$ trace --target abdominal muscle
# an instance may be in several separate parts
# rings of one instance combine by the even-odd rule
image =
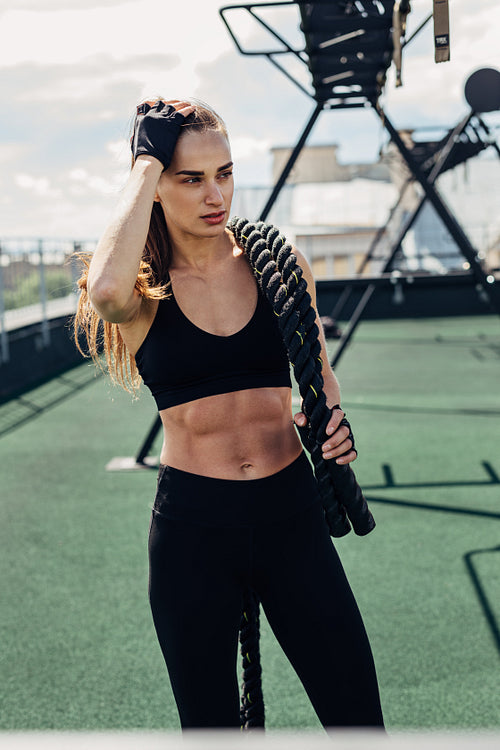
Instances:
[[[227,479],[255,479],[268,476],[283,469],[296,459],[301,452],[301,444],[293,424],[290,387],[260,388],[215,395],[160,411],[164,434],[164,440],[161,455],[161,463],[198,475]]]

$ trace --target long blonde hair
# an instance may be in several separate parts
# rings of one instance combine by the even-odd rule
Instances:
[[[103,353],[107,371],[113,380],[129,392],[135,393],[141,381],[134,358],[127,349],[117,324],[103,320],[97,313],[91,303],[87,287],[88,271],[92,255],[80,253],[76,255],[83,264],[82,273],[77,283],[80,291],[76,313],[73,322],[73,334],[76,345],[83,356],[91,357],[98,366],[103,368],[101,354]],[[160,202],[154,202],[146,241],[135,286],[140,295],[146,299],[164,299],[171,295],[170,287],[169,270],[171,262],[171,251],[167,227]],[[191,132],[218,131],[227,138],[227,129],[221,117],[206,104],[191,99],[189,103],[195,105],[195,111],[187,117],[179,137]]]

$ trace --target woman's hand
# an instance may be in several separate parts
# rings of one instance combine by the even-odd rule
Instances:
[[[131,140],[131,149],[135,160],[142,155],[152,156],[160,161],[165,169],[170,165],[177,140],[186,118],[194,111],[195,107],[186,102],[175,100],[165,101],[159,100],[155,102],[145,101],[137,107],[133,133]]]
[[[355,447],[350,425],[341,407],[337,405],[333,407],[332,415],[327,425],[326,432],[329,437],[322,446],[322,456],[324,460],[336,459],[336,463],[340,465],[349,464],[357,458],[357,451]],[[301,428],[307,426],[307,417],[302,411],[294,416],[294,423]]]

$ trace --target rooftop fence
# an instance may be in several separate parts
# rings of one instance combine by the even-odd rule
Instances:
[[[96,241],[13,238],[0,240],[0,355],[2,364],[9,361],[9,332],[36,323],[40,324],[42,345],[48,346],[50,342],[50,331],[49,320],[58,317],[70,315],[76,310],[77,290],[76,281],[81,270],[75,254],[94,250]]]

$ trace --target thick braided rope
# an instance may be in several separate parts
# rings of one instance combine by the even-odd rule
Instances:
[[[244,597],[243,610],[240,626],[240,650],[242,658],[243,672],[243,679],[240,710],[240,724],[243,729],[262,728],[265,724],[265,713],[261,677],[262,673],[259,648],[260,620],[259,602],[253,591],[247,590]]]
[[[303,444],[310,453],[330,533],[333,537],[340,537],[349,532],[352,526],[358,535],[365,535],[374,528],[375,522],[350,466],[323,460],[321,446],[327,439],[326,428],[331,415],[323,389],[322,365],[320,354],[319,330],[316,324],[316,316],[302,271],[296,260],[292,247],[274,226],[262,222],[252,223],[245,219],[234,217],[228,226],[245,252],[258,280],[260,286],[278,318],[280,328],[302,399],[302,410],[308,418],[308,426],[299,431]]]

